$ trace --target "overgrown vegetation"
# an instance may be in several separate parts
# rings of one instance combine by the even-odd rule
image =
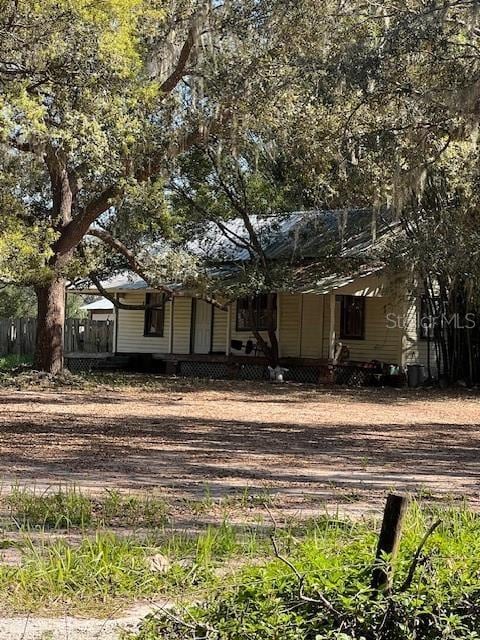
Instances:
[[[395,568],[393,593],[374,595],[370,587],[379,524],[370,520],[353,521],[327,515],[304,522],[292,521],[273,526],[266,506],[264,523],[253,526],[234,526],[226,520],[218,526],[207,526],[194,535],[171,528],[165,520],[166,504],[155,497],[131,496],[109,491],[96,500],[72,488],[43,494],[19,487],[5,498],[21,530],[20,537],[2,540],[2,553],[14,552],[18,561],[0,565],[0,604],[6,609],[17,612],[34,611],[85,613],[104,615],[142,599],[170,599],[177,604],[145,619],[138,634],[125,636],[130,640],[228,639],[347,640],[435,640],[439,638],[475,640],[480,621],[477,601],[480,594],[480,517],[466,507],[443,508],[414,503],[410,506]],[[407,578],[420,542],[433,520],[442,519],[421,552],[411,582]],[[47,536],[48,527],[81,527],[80,537]],[[242,507],[262,497],[246,493],[228,498],[228,505],[236,500]],[[200,506],[207,511],[214,509],[214,500],[207,493]],[[110,532],[106,527],[125,528],[124,534]]]
[[[125,495],[115,490],[106,490],[100,498],[91,497],[72,487],[60,488],[54,491],[39,493],[26,487],[16,487],[6,499],[10,514],[17,526],[28,529],[35,528],[55,528],[120,526],[134,528],[140,527],[153,528],[165,525],[167,518],[167,505],[164,500],[154,496]]]
[[[85,532],[78,544],[61,539],[37,538],[31,534],[27,535],[18,543],[4,541],[3,548],[11,546],[20,551],[20,560],[17,566],[0,565],[0,602],[3,607],[15,612],[36,611],[63,612],[66,606],[73,613],[87,613],[102,615],[140,599],[151,598],[189,598],[195,600],[203,589],[219,586],[222,575],[217,570],[230,559],[253,558],[266,549],[266,541],[257,540],[255,531],[236,529],[225,523],[218,527],[209,527],[195,536],[164,529],[152,529],[144,535],[137,534],[121,535],[102,530],[92,533]]]
[[[439,514],[414,505],[411,509],[397,564],[394,591],[391,596],[374,596],[370,588],[372,562],[376,541],[376,533],[370,522],[354,523],[325,518],[315,521],[304,531],[283,531],[278,537],[279,552],[283,559],[271,558],[259,566],[246,566],[200,603],[171,611],[160,612],[148,618],[137,636],[129,635],[139,640],[180,640],[205,638],[236,640],[245,639],[328,640],[373,639],[404,640],[473,639],[479,637],[480,611],[477,600],[480,592],[479,571],[479,542],[480,518],[466,509],[441,512],[442,524],[428,541],[411,585],[407,589],[403,586],[417,546],[431,520]]]
[[[29,365],[32,361],[32,356],[26,355],[9,354],[0,356],[0,371],[10,371],[15,368],[24,365]]]

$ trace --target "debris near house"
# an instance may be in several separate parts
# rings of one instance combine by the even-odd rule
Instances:
[[[288,373],[289,369],[278,365],[274,368],[268,365],[269,377],[270,381],[281,383],[285,382],[285,374]]]
[[[85,380],[81,376],[75,375],[65,369],[61,372],[57,374],[53,374],[32,369],[30,365],[21,365],[8,371],[0,372],[0,387],[23,389],[31,387],[44,389],[49,388],[73,387],[82,389],[85,385]]]

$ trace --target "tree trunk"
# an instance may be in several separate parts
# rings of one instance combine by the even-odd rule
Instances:
[[[57,278],[42,286],[36,286],[35,291],[37,298],[38,311],[36,343],[34,362],[34,369],[56,374],[62,371],[64,354],[63,338],[65,314],[65,281],[61,278]]]

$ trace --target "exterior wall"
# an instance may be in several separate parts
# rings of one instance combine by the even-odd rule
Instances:
[[[90,314],[90,319],[93,321],[113,321],[115,316],[113,312],[103,311],[91,311]]]
[[[365,301],[365,338],[361,340],[346,340],[340,338],[340,311],[341,305],[340,298],[336,297],[335,323],[336,340],[346,344],[350,351],[350,359],[356,361],[369,361],[374,359],[398,365],[402,364],[402,348],[403,330],[398,322],[395,327],[389,328],[393,323],[388,321],[388,313],[401,314],[401,307],[398,302],[390,298],[384,298],[367,297]]]
[[[118,309],[118,315],[117,340],[117,352],[122,353],[144,353],[165,354],[169,352],[170,340],[170,307],[171,303],[167,301],[165,311],[164,337],[148,336],[144,336],[144,310],[130,310]],[[144,304],[145,300],[145,291],[140,291],[120,295],[121,299],[127,304]]]
[[[280,353],[281,357],[299,357],[301,345],[302,304],[302,296],[299,294],[279,294],[278,298],[279,314],[279,333]]]
[[[427,357],[427,342],[417,337],[417,300],[400,303],[392,297],[366,297],[365,310],[365,340],[340,340],[340,299],[335,297],[335,322],[336,340],[344,342],[349,348],[351,361],[368,361],[376,359],[392,363],[405,365],[412,362],[420,362],[426,365]],[[329,355],[330,324],[330,295],[302,294],[278,294],[278,331],[281,357],[294,357],[327,359]],[[118,324],[117,351],[121,353],[151,353],[160,355],[169,353],[190,354],[190,334],[192,314],[192,299],[188,297],[176,297],[173,304],[173,335],[170,337],[170,324],[171,302],[166,302],[164,337],[144,337],[144,311],[118,310]],[[215,308],[213,314],[212,352],[225,353],[230,314],[230,339],[245,342],[250,339],[256,341],[250,331],[236,331],[236,304],[232,303],[228,312]],[[145,293],[140,291],[120,295],[129,304],[144,304]],[[388,317],[389,312],[405,319],[404,329],[400,323],[395,328],[389,328]],[[432,344],[430,357],[433,369],[436,369],[435,351]],[[244,351],[231,350],[232,354],[244,355]]]
[[[190,353],[190,338],[192,314],[192,298],[184,297],[175,297],[173,305],[173,331],[172,352],[176,354],[186,354]]]
[[[212,353],[225,353],[226,349],[227,341],[228,317],[228,312],[215,307],[212,308],[213,315],[213,322],[212,345]]]
[[[420,295],[405,303],[405,330],[403,342],[403,365],[417,363],[425,365],[425,375],[428,375],[428,363],[430,360],[430,369],[433,376],[438,375],[438,366],[434,342],[430,340],[430,348],[427,340],[419,337],[418,319],[420,312]]]
[[[330,320],[330,295],[300,294],[291,295],[282,294],[280,300],[280,340],[282,357],[329,358]],[[350,359],[357,361],[368,361],[376,359],[401,365],[402,357],[402,342],[403,332],[401,326],[389,329],[387,314],[398,311],[398,304],[386,297],[367,297],[365,304],[365,340],[340,340],[340,298],[336,298],[335,323],[336,341],[342,341],[350,349]]]
[[[319,358],[328,357],[328,346],[325,350],[324,343],[325,330],[324,323],[326,319],[325,312],[325,306],[328,296],[311,294],[301,295],[302,316],[301,314],[301,332],[300,353],[301,357],[310,358]]]

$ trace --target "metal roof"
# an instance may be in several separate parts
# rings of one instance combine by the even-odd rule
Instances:
[[[93,302],[84,305],[79,308],[90,311],[97,310],[106,310],[108,311],[113,310],[114,306],[112,302],[102,297],[102,298]]]
[[[271,260],[288,259],[292,264],[310,260],[313,264],[309,267],[300,267],[295,275],[296,291],[323,293],[345,285],[360,277],[371,274],[381,269],[383,265],[372,265],[368,255],[371,250],[389,236],[396,226],[388,218],[378,213],[374,216],[371,210],[359,209],[355,210],[330,210],[300,211],[272,216],[249,216],[267,256]],[[212,277],[223,278],[234,277],[241,266],[250,260],[250,254],[242,244],[249,241],[248,231],[243,220],[238,218],[222,223],[227,232],[221,231],[216,223],[211,222],[198,228],[186,247],[189,252],[202,258],[211,265],[209,271]],[[315,259],[331,257],[365,259],[365,264],[347,275],[331,273],[321,277],[315,271]],[[123,272],[101,283],[109,291],[125,292],[150,288],[142,278],[130,272]],[[75,287],[77,291],[95,291],[95,287]],[[171,286],[180,290],[182,286],[177,283]]]

